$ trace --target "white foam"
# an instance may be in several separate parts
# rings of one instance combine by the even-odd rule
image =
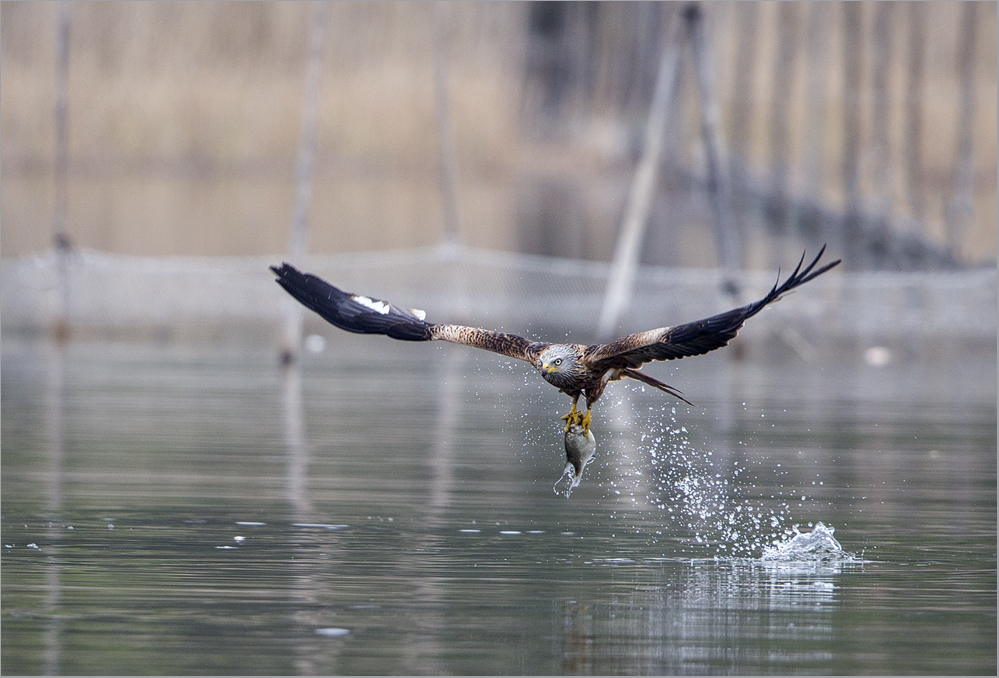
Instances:
[[[311,528],[331,530],[339,530],[348,528],[350,525],[340,524],[307,523],[292,523],[292,527],[307,528]]]
[[[853,554],[845,552],[834,536],[835,528],[826,526],[821,522],[817,522],[812,532],[804,533],[800,532],[797,526],[793,526],[793,536],[771,547],[765,548],[761,560],[766,561],[794,562],[837,561],[849,561],[854,560]]]
[[[315,634],[326,637],[338,637],[346,635],[350,633],[349,629],[333,627],[329,627],[323,628],[316,629]]]

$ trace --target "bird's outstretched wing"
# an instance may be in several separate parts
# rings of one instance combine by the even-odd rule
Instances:
[[[793,273],[781,284],[779,278],[769,293],[758,301],[711,317],[673,327],[664,327],[623,337],[606,344],[593,347],[587,350],[582,361],[592,369],[602,370],[612,368],[636,368],[646,362],[675,359],[703,354],[722,347],[735,337],[744,322],[785,293],[811,280],[839,264],[840,259],[813,270],[824,252],[824,246],[813,261],[803,270],[804,253]]]
[[[382,334],[396,339],[412,341],[425,341],[442,340],[484,349],[533,363],[538,354],[550,344],[537,343],[516,335],[457,325],[427,323],[425,311],[413,309],[403,309],[385,301],[343,291],[314,275],[301,272],[285,262],[281,267],[269,267],[278,276],[277,281],[291,296],[335,326],[350,332],[368,334]]]

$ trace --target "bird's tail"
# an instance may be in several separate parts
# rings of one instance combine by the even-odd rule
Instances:
[[[626,368],[621,371],[621,375],[640,381],[671,395],[692,406],[694,405],[681,395],[680,391],[672,387],[637,369],[631,368]]]

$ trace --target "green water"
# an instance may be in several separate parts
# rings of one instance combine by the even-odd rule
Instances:
[[[525,367],[459,347],[420,346],[338,334],[321,355],[306,355],[300,371],[282,371],[271,348],[252,346],[195,346],[72,342],[64,350],[29,340],[4,339],[2,357],[2,672],[9,674],[427,674],[996,673],[996,356],[919,361],[901,356],[883,369],[841,359],[836,365],[710,356],[650,370],[698,403],[693,409],[637,387],[613,384],[594,412],[597,456],[568,500],[551,490],[565,463],[558,423],[569,402]],[[836,537],[861,563],[774,565],[758,561],[762,548],[796,525],[819,521],[836,528]]]

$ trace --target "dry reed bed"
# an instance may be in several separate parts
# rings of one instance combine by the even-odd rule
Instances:
[[[257,254],[284,250],[293,189],[293,166],[299,138],[310,5],[303,3],[87,3],[71,3],[69,102],[70,184],[70,234],[82,245],[133,254]],[[313,246],[318,252],[434,244],[443,233],[433,89],[433,9],[430,3],[336,3],[330,13],[321,94]],[[545,141],[524,134],[523,116],[530,113],[531,90],[524,80],[529,9],[519,3],[459,3],[448,4],[450,91],[460,166],[463,228],[471,245],[517,250],[517,204],[524,183],[570,178],[585,191],[602,181],[618,188],[631,165],[636,123],[608,101],[618,69],[602,68],[568,135]],[[821,199],[838,207],[848,200],[841,181],[844,140],[844,43],[840,3],[826,5],[829,74],[819,109],[808,108],[806,38],[814,7],[797,6],[790,21],[778,3],[755,3],[757,30],[751,88],[740,82],[740,27],[747,9],[724,2],[706,6],[713,37],[723,129],[728,137],[739,123],[747,127],[741,147],[731,149],[764,178],[774,163],[771,119],[777,95],[774,72],[780,46],[792,29],[799,45],[788,96],[787,177],[792,191],[807,190],[809,110],[825,116],[818,180]],[[56,3],[4,3],[0,8],[0,115],[3,200],[0,241],[5,257],[47,248],[53,200]],[[960,87],[955,72],[960,36],[960,4],[928,3],[922,135],[922,166],[928,236],[942,241],[955,159]],[[996,243],[996,6],[985,2],[979,9],[976,63],[974,223],[961,247],[970,260],[994,258]],[[862,146],[857,190],[866,200],[889,200],[895,215],[908,216],[904,127],[908,3],[893,8],[893,56],[886,78],[889,88],[888,186],[883,185],[870,145],[873,88],[866,74],[858,92]],[[696,101],[687,96],[680,124],[679,161],[698,171],[700,163]],[[629,36],[614,8],[605,8],[593,44],[611,56]],[[605,197],[592,220],[606,222],[595,255],[610,256],[618,201]],[[876,7],[864,2],[859,16],[869,61]]]

